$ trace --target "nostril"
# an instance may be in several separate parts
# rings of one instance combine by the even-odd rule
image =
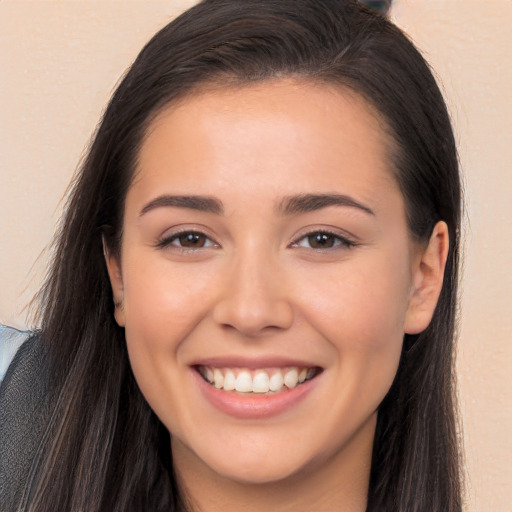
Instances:
[[[259,300],[251,301],[237,301],[235,297],[231,299],[226,299],[217,304],[213,313],[213,317],[216,323],[226,330],[233,329],[246,336],[253,337],[274,331],[289,328],[293,323],[294,314],[293,309],[289,303],[283,300],[273,300],[263,301]]]

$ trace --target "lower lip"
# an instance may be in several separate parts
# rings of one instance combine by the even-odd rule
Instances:
[[[223,391],[216,388],[208,383],[201,377],[197,371],[192,370],[202,395],[216,408],[227,415],[242,419],[263,419],[275,416],[299,404],[313,389],[319,376],[305,382],[292,389],[272,394],[250,395],[246,395]]]

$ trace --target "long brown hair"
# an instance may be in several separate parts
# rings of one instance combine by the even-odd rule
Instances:
[[[65,215],[56,240],[54,259],[41,295],[41,335],[51,367],[53,413],[39,453],[32,469],[20,510],[35,512],[104,511],[181,511],[185,509],[173,473],[169,434],[141,395],[129,366],[123,331],[114,321],[111,291],[103,257],[102,236],[112,253],[119,251],[125,197],[129,187],[142,138],[152,119],[163,107],[211,82],[227,87],[290,76],[319,83],[338,84],[363,96],[380,114],[394,140],[394,172],[405,201],[411,237],[427,241],[435,223],[442,219],[448,224],[451,243],[442,292],[430,326],[418,336],[405,336],[400,366],[392,387],[379,409],[368,500],[368,512],[461,512],[459,456],[454,409],[453,344],[457,293],[458,245],[461,196],[456,148],[447,109],[427,63],[406,36],[388,20],[347,0],[204,0],[162,29],[143,49],[113,95],[71,191]]]

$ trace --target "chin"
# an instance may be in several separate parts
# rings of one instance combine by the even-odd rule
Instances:
[[[211,442],[206,446],[198,446],[195,451],[180,443],[174,436],[173,441],[173,456],[177,465],[183,464],[188,467],[202,467],[202,471],[215,477],[245,485],[261,485],[282,482],[306,471],[310,463],[305,453],[301,454],[296,450],[290,450],[285,447],[278,452],[272,447],[272,443],[265,443],[265,440],[252,441],[253,447],[252,451],[246,444],[228,448],[224,442],[216,442],[213,451]],[[257,449],[256,443],[261,449]]]
[[[299,474],[303,471],[302,467],[293,466],[283,463],[284,461],[268,461],[268,459],[262,463],[254,463],[250,464],[237,462],[236,466],[223,464],[216,468],[211,467],[222,477],[244,485],[261,485],[282,482]]]

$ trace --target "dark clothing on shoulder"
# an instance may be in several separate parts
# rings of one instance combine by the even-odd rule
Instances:
[[[31,468],[38,455],[39,449],[47,427],[49,415],[48,371],[44,361],[41,340],[36,334],[25,341],[16,353],[0,385],[0,511],[5,512],[14,512],[19,510],[24,499],[24,493],[31,478]]]

